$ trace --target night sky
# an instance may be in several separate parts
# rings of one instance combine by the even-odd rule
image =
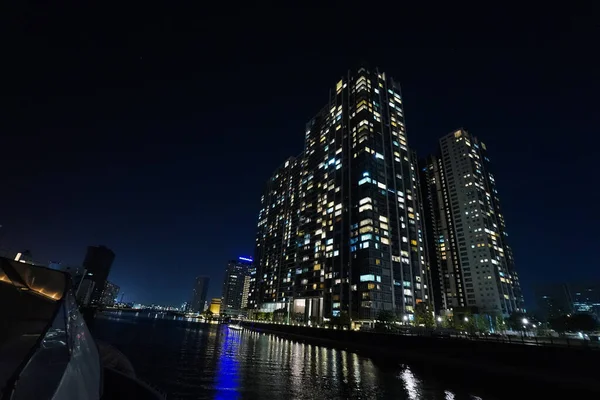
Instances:
[[[259,202],[264,183],[284,158],[302,152],[305,123],[326,103],[328,92],[348,69],[363,62],[387,72],[402,83],[409,145],[423,156],[435,149],[438,138],[462,126],[485,142],[489,148],[510,237],[528,305],[533,306],[532,288],[536,283],[562,280],[600,279],[597,251],[600,196],[598,186],[600,64],[597,60],[598,23],[591,10],[518,10],[413,10],[366,6],[351,13],[339,10],[234,10],[233,3],[224,5],[230,10],[155,8],[146,3],[141,8],[57,8],[22,6],[7,13],[11,22],[3,23],[2,77],[0,117],[0,248],[18,251],[30,248],[35,260],[82,264],[86,246],[104,244],[117,253],[109,279],[122,287],[127,301],[178,305],[190,297],[195,275],[211,275],[209,297],[220,296],[223,272],[227,259],[253,254]]]

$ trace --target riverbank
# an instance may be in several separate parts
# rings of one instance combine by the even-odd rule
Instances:
[[[290,339],[357,352],[365,355],[403,362],[416,363],[441,369],[460,369],[468,373],[475,373],[479,376],[492,376],[500,382],[508,382],[512,384],[516,381],[541,384],[567,390],[574,389],[600,393],[600,382],[598,381],[596,369],[600,362],[600,351],[585,349],[552,347],[465,340],[456,338],[443,338],[399,335],[383,333],[338,330],[252,322],[244,322],[244,327],[257,331],[274,334]]]

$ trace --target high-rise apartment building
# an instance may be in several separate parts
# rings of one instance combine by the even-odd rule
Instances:
[[[209,281],[209,276],[198,276],[196,279],[192,295],[192,299],[190,303],[190,311],[200,313],[204,311],[207,296]]]
[[[222,293],[220,315],[239,315],[243,307],[247,300],[244,300],[244,293],[248,294],[250,274],[250,268],[252,267],[253,259],[246,257],[238,257],[238,260],[232,260],[228,262],[225,272]]]
[[[301,168],[301,158],[290,157],[274,173],[267,183],[261,199],[261,207],[258,224],[255,253],[256,275],[251,277],[251,285],[248,303],[249,308],[256,308],[259,304],[262,309],[273,311],[278,308],[284,308],[294,296],[294,283],[293,279],[297,266],[299,209],[300,199],[299,191]]]
[[[490,170],[490,162],[485,145],[462,128],[441,138],[437,155],[427,158],[421,166],[423,194],[427,208],[426,219],[435,304],[437,310],[442,311],[457,308],[472,308],[475,312],[507,315],[515,311],[523,311],[523,300],[518,276],[515,269],[512,251],[507,242],[507,234],[494,177]]]
[[[90,304],[94,305],[100,303],[107,279],[116,254],[110,249],[104,246],[89,246],[83,263],[83,267],[86,272],[85,280],[92,280],[94,284],[90,299]]]
[[[108,281],[105,284],[100,303],[106,306],[114,306],[116,300],[118,296],[120,288],[112,282]]]
[[[276,186],[271,197],[263,197],[257,241],[257,286],[259,290],[257,302],[261,309],[286,307],[293,313],[304,313],[307,320],[332,318],[346,314],[353,320],[374,319],[380,311],[385,310],[412,317],[416,304],[431,301],[418,175],[415,155],[408,149],[401,92],[398,83],[383,73],[361,68],[350,72],[331,90],[327,104],[306,126],[304,154],[296,160],[286,162],[283,175],[279,169],[269,183]]]

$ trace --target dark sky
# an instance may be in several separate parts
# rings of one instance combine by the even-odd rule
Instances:
[[[0,177],[0,248],[31,250],[36,260],[81,264],[87,244],[105,244],[117,253],[110,278],[124,290],[126,301],[178,304],[190,297],[194,275],[211,275],[210,296],[220,296],[222,271],[228,259],[253,253],[256,221],[263,184],[284,158],[302,152],[304,124],[326,103],[328,91],[346,70],[363,62],[387,72],[402,83],[409,144],[423,155],[435,149],[437,138],[461,126],[482,139],[491,152],[515,257],[531,305],[531,287],[540,281],[600,279],[597,250],[600,195],[598,187],[599,111],[598,20],[589,9],[489,10],[416,10],[369,5],[351,12],[347,6],[330,9],[236,9],[232,2],[223,10],[134,7],[121,4],[116,8],[53,8],[22,5],[3,14],[11,21],[3,24],[0,126],[1,169]]]

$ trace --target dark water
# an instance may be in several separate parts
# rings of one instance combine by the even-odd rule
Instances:
[[[499,399],[454,379],[447,381],[425,370],[389,361],[381,362],[350,352],[302,343],[248,330],[234,331],[223,325],[210,325],[169,317],[152,314],[116,313],[97,316],[93,328],[94,337],[114,345],[130,359],[139,377],[166,393],[169,399],[296,399],[468,399]]]

